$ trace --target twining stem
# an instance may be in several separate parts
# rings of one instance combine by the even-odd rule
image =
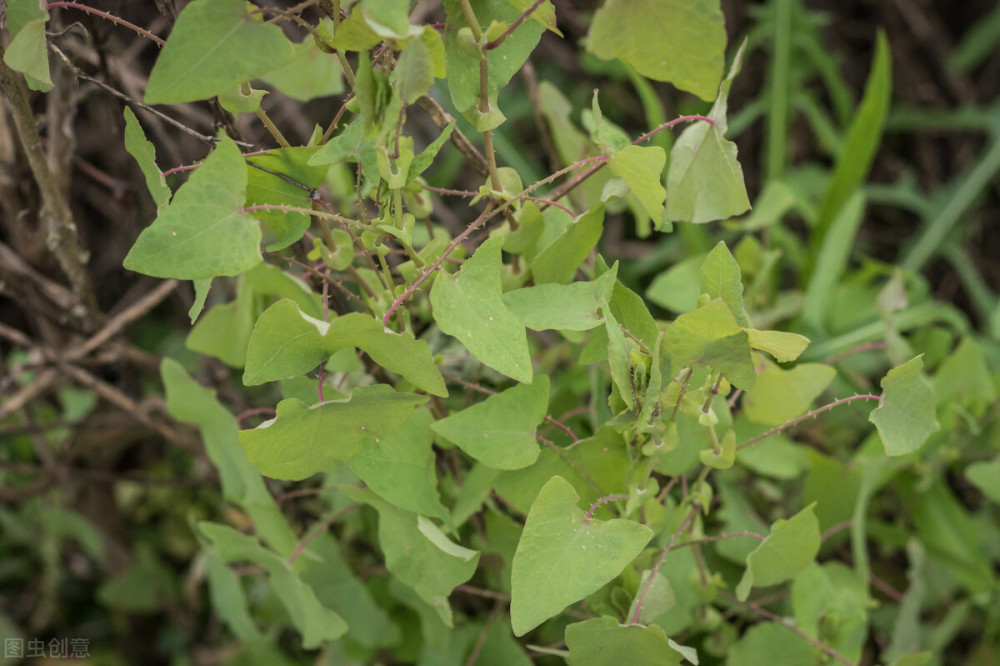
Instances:
[[[628,494],[623,494],[619,493],[605,496],[598,499],[592,504],[585,515],[584,524],[588,524],[593,515],[594,511],[601,505],[617,500],[626,500],[630,497]]]
[[[640,613],[645,599],[659,570],[662,566],[667,555],[674,546],[675,542],[687,527],[701,508],[699,502],[694,502],[691,509],[678,527],[672,535],[670,540],[661,553],[651,572],[646,584],[636,603],[636,608],[632,618],[632,624],[639,624]]]
[[[505,40],[513,34],[513,32],[546,0],[535,0],[535,2],[530,6],[510,25],[506,31],[497,38],[489,42],[483,46],[483,50],[486,51],[494,49],[501,45]]]
[[[833,648],[821,642],[779,616],[765,609],[755,602],[741,602],[736,597],[721,591],[719,595],[728,602],[751,611],[757,615],[783,627],[794,633],[834,659],[848,666],[855,666],[853,662],[848,659]]]
[[[291,213],[299,213],[325,219],[333,220],[343,224],[357,227],[364,230],[368,227],[359,221],[336,214],[312,209],[285,205],[271,204],[259,204],[242,208],[240,212],[251,212],[259,210],[273,210]]]
[[[71,8],[93,14],[134,31],[140,35],[156,43],[161,46],[165,45],[166,41],[143,28],[107,12],[91,7],[74,2],[61,1],[59,2],[50,2],[46,4],[46,10],[57,7]]]
[[[681,387],[678,397],[671,415],[671,422],[676,423],[676,419],[679,411],[680,406],[694,372],[694,368],[689,368]]]
[[[808,419],[841,405],[857,400],[872,400],[881,401],[881,397],[869,394],[851,396],[840,399],[811,411],[801,416],[769,430],[743,443],[736,447],[737,451],[743,449],[782,431],[792,427]]]

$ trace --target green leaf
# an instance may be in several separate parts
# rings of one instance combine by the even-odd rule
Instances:
[[[282,298],[262,314],[254,327],[247,350],[247,361],[243,379],[245,385],[250,386],[303,374],[310,371],[338,350],[348,347],[357,347],[366,352],[376,363],[399,375],[419,388],[435,395],[446,396],[447,390],[426,342],[387,330],[378,320],[361,313],[350,313],[327,322],[305,315],[294,302]]]
[[[562,284],[569,283],[577,270],[599,241],[603,230],[604,214],[604,204],[597,204],[586,213],[580,216],[570,223],[565,232],[538,254],[532,266],[532,274],[537,284],[556,282]]]
[[[608,165],[616,175],[622,178],[639,200],[647,214],[655,221],[657,228],[662,217],[666,192],[662,184],[662,175],[666,160],[666,152],[659,146],[645,147],[630,145],[608,157]]]
[[[241,533],[228,526],[207,522],[200,522],[197,527],[214,545],[222,559],[228,562],[247,560],[267,571],[271,589],[285,607],[292,622],[302,636],[303,648],[315,649],[324,642],[336,640],[347,633],[348,626],[339,615],[319,602],[310,586],[303,582],[286,559],[262,547],[256,538]]]
[[[708,294],[711,299],[721,298],[727,305],[740,326],[745,328],[750,326],[749,317],[744,306],[743,295],[744,290],[739,265],[728,249],[724,241],[720,241],[706,257],[700,271],[701,281],[701,291]]]
[[[260,110],[262,98],[269,92],[265,90],[255,90],[249,87],[248,83],[245,91],[243,83],[218,95],[219,104],[226,110],[233,114],[246,113],[255,113]]]
[[[258,534],[281,554],[288,556],[293,551],[297,540],[258,472],[249,464],[238,440],[239,425],[234,417],[218,400],[214,391],[196,383],[175,360],[167,358],[161,364],[161,376],[166,393],[167,411],[178,421],[195,425],[200,429],[206,452],[219,473],[224,498],[242,505],[252,518]]]
[[[891,100],[892,77],[892,66],[890,49],[884,32],[878,31],[874,59],[862,100],[851,122],[844,145],[839,154],[835,169],[819,211],[817,225],[811,236],[811,260],[814,264],[821,256],[820,249],[826,238],[827,231],[847,201],[866,178],[881,139]]]
[[[933,388],[922,373],[923,361],[921,354],[902,365],[890,370],[880,383],[883,391],[878,408],[871,412],[869,419],[877,428],[888,456],[899,456],[918,450],[939,427],[936,416]]]
[[[243,211],[247,182],[247,167],[236,145],[225,138],[175,195],[172,202],[162,210],[153,224],[143,230],[123,262],[124,268],[152,276],[195,279],[237,275],[253,267],[261,261],[259,221]]]
[[[734,644],[727,651],[726,666],[771,666],[778,664],[785,666],[816,666],[819,658],[819,652],[804,639],[775,623],[762,623],[753,626]]]
[[[355,94],[357,98],[362,122],[362,133],[364,137],[377,138],[396,124],[400,101],[385,74],[373,68],[368,58],[361,58],[356,73]]]
[[[125,119],[124,145],[127,151],[136,161],[144,176],[147,187],[154,202],[161,211],[169,203],[171,192],[162,173],[157,166],[155,156],[155,147],[147,139],[138,120],[130,107],[126,106],[124,111]]]
[[[389,617],[387,611],[380,606],[364,583],[357,578],[340,552],[340,546],[331,532],[326,532],[309,541],[297,563],[308,563],[300,574],[302,581],[312,589],[320,603],[336,612],[346,620],[350,631],[350,640],[371,648],[386,647],[399,643],[401,637],[399,628]]]
[[[652,571],[648,569],[642,572],[636,594],[625,618],[634,618],[637,607],[641,596],[645,593],[639,613],[639,623],[648,625],[675,605],[675,599],[674,592],[667,577],[658,572],[646,592],[646,590]]]
[[[248,159],[249,164],[246,205],[282,205],[309,209],[312,204],[310,193],[306,188],[318,188],[323,182],[328,170],[326,165],[311,166],[312,157],[320,150],[315,147],[293,147],[274,150]],[[311,223],[309,216],[303,213],[274,210],[254,211],[253,215],[267,223],[276,238],[266,248],[271,251],[282,249],[301,239]],[[276,172],[300,184],[296,185],[280,177]]]
[[[241,277],[236,300],[228,304],[215,306],[210,309],[193,328],[184,343],[190,350],[215,357],[232,367],[241,368],[246,363],[247,347],[254,324],[255,309],[252,291]]]
[[[632,341],[627,339],[621,327],[607,305],[603,309],[604,328],[607,340],[607,358],[612,380],[618,391],[619,395],[629,409],[634,411],[637,407],[637,397],[634,384],[632,357],[632,351],[637,349],[637,345]]]
[[[420,30],[417,26],[410,26],[408,13],[409,5],[409,0],[361,0],[362,12],[367,24],[375,33],[384,38],[405,39],[411,36],[411,30]]]
[[[764,331],[750,328],[746,330],[751,348],[766,352],[771,355],[780,363],[793,361],[799,357],[804,350],[809,346],[810,340],[804,336],[794,333],[779,331]]]
[[[241,0],[194,0],[183,9],[150,74],[145,96],[146,104],[176,104],[208,99],[250,80],[261,76],[291,60],[294,55],[292,45],[279,26],[257,20],[247,12],[247,4]]]
[[[418,409],[413,411],[395,432],[378,442],[372,439],[363,441],[361,450],[350,459],[349,466],[368,487],[385,500],[405,510],[447,520],[450,514],[441,503],[437,490],[432,432],[430,428],[433,418],[427,409]]]
[[[222,560],[218,553],[210,549],[203,549],[211,603],[214,610],[239,640],[248,642],[260,640],[262,636],[248,613],[248,603],[239,575]]]
[[[701,293],[700,284],[700,269],[706,255],[697,255],[692,257],[688,257],[670,267],[667,271],[658,274],[645,293],[647,299],[660,306],[677,314],[681,314],[694,310],[698,304],[698,299]]]
[[[433,64],[430,52],[422,40],[411,40],[400,54],[397,63],[390,80],[396,84],[398,93],[404,104],[408,105],[412,104],[420,97],[427,93],[434,82]]]
[[[819,550],[820,542],[819,524],[813,512],[813,503],[788,520],[780,519],[773,524],[769,535],[747,558],[747,568],[736,590],[738,598],[742,601],[746,600],[752,587],[765,587],[775,585],[795,578],[811,564]]]
[[[699,452],[699,458],[704,465],[717,469],[728,469],[733,466],[736,458],[736,442],[734,430],[728,430],[721,440],[718,455],[711,449],[705,449]]]
[[[667,666],[680,664],[681,654],[672,648],[663,629],[658,626],[621,625],[615,618],[605,616],[600,618],[570,624],[565,631],[565,640],[570,653],[569,663],[575,666]]]
[[[318,47],[314,38],[309,36],[303,42],[293,45],[293,57],[285,64],[259,77],[265,82],[274,87],[285,95],[300,102],[306,102],[314,99],[342,93],[344,89],[340,66],[336,58],[326,53]]]
[[[827,228],[814,268],[807,285],[802,312],[803,322],[816,329],[824,330],[832,318],[833,306],[837,288],[844,273],[848,268],[851,252],[856,244],[857,233],[864,216],[866,199],[863,191],[856,191],[844,202]]]
[[[393,433],[406,419],[414,407],[427,401],[426,397],[396,392],[384,384],[357,388],[349,400],[323,402],[310,407],[298,399],[286,399],[278,403],[276,417],[255,429],[240,431],[239,440],[249,461],[262,475],[277,479],[300,480],[319,472],[334,472],[366,445],[377,444]]]
[[[447,19],[444,37],[448,85],[454,107],[464,113],[477,105],[480,94],[479,59],[461,49],[457,35],[468,24],[457,0],[444,0]],[[544,28],[536,22],[530,21],[524,23],[497,48],[486,52],[488,78],[487,93],[494,107],[498,90],[505,86],[521,68],[539,41]],[[522,13],[506,0],[470,0],[470,4],[481,26],[488,26],[494,21],[502,21],[511,24]]]
[[[708,116],[714,123],[697,122],[685,129],[672,148],[667,180],[667,201],[665,215],[667,219],[700,223],[729,218],[741,214],[750,208],[741,167],[737,159],[737,146],[726,139],[728,92],[734,78],[740,67],[743,50],[742,45],[726,78],[719,87],[718,96]]]
[[[517,381],[527,383],[531,381],[533,374],[524,325],[507,308],[502,299],[501,270],[502,266],[501,249],[503,238],[495,235],[483,243],[454,276],[442,272],[435,279],[430,295],[435,320],[442,331],[458,339],[476,358],[489,367]]]
[[[703,361],[703,355],[708,345],[714,341],[738,334],[742,331],[725,302],[720,299],[714,299],[705,305],[678,317],[666,332],[664,343],[671,358],[671,367],[676,371]]]
[[[592,517],[589,521],[578,506],[579,496],[566,480],[558,476],[552,478],[541,490],[532,505],[513,561],[511,607],[512,627],[516,636],[521,636],[573,603],[594,592],[613,579],[638,555],[654,535],[647,526],[623,519],[599,521]]]
[[[564,36],[557,27],[556,14],[555,9],[550,0],[545,0],[530,14],[530,19],[538,22],[547,29],[562,37]],[[534,3],[533,0],[508,0],[512,5],[522,12],[526,10]]]
[[[452,543],[432,522],[422,516],[403,511],[383,501],[366,489],[343,487],[342,491],[356,501],[363,501],[374,507],[379,513],[379,544],[385,558],[386,567],[400,581],[410,587],[427,603],[434,607],[445,624],[451,626],[451,612],[447,598],[455,586],[465,583],[475,573],[480,553]]]
[[[455,121],[453,121],[444,128],[439,136],[420,153],[414,157],[409,167],[406,182],[411,183],[419,176],[430,167],[433,161],[443,146],[449,139],[455,127]]]
[[[541,375],[531,384],[522,384],[503,391],[434,423],[431,427],[438,434],[457,445],[466,453],[488,467],[501,470],[519,469],[533,464],[539,456],[539,447],[536,437],[536,429],[547,413],[549,397],[549,381],[547,376]]]
[[[747,391],[752,390],[756,384],[756,374],[746,331],[741,331],[734,335],[712,341],[705,345],[702,358],[706,364],[720,371],[725,378],[733,385]]]
[[[613,268],[593,281],[572,283],[567,285],[548,283],[514,290],[503,295],[504,304],[528,328],[535,330],[564,330],[581,331],[600,326],[602,322],[597,313],[602,301],[610,299],[612,290],[617,278],[617,261]]]
[[[335,48],[347,51],[353,51],[364,52],[376,45],[383,40],[369,26],[364,17],[361,4],[357,4],[352,9],[350,14],[342,20],[333,37],[331,45]]]
[[[28,21],[16,33],[4,53],[4,62],[12,69],[23,73],[30,88],[42,92],[49,92],[53,86],[50,75],[45,31],[48,17],[47,13],[42,12],[44,17]],[[37,3],[32,0],[22,0],[23,4],[33,4],[38,7]]]
[[[743,407],[747,418],[757,423],[778,426],[806,413],[813,401],[828,388],[836,376],[836,371],[833,367],[823,364],[799,364],[788,371],[769,363],[757,374],[755,387],[744,396]]]
[[[588,37],[587,49],[603,60],[618,58],[632,66],[642,75],[660,81],[666,81],[683,90],[693,93],[706,100],[712,99],[723,73],[726,38],[722,14],[718,0],[663,0],[653,3],[642,0],[609,0],[594,15]]]
[[[970,464],[965,470],[965,477],[982,492],[986,497],[999,504],[1000,504],[1000,460],[993,460],[991,461],[983,461]]]

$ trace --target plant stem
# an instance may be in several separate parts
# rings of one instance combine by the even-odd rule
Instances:
[[[46,4],[45,10],[58,7],[71,8],[93,14],[129,29],[161,46],[165,45],[165,40],[146,30],[128,21],[107,12],[74,2],[61,1],[59,2],[50,2]]]
[[[642,606],[655,578],[663,564],[667,555],[673,547],[676,541],[700,509],[700,506],[696,501],[681,523],[672,535],[670,540],[661,553],[656,563],[653,568],[645,586],[637,601],[636,608],[632,618],[632,624],[639,624],[639,618]]]
[[[535,0],[535,2],[530,6],[509,26],[507,30],[496,39],[489,42],[482,47],[484,51],[492,50],[498,47],[509,37],[513,34],[513,32],[546,0]]]
[[[840,399],[809,412],[784,424],[775,427],[743,443],[736,447],[737,451],[747,447],[804,421],[843,404],[862,399],[881,401],[879,396],[868,394],[852,396]]]
[[[346,225],[351,225],[363,229],[367,229],[366,225],[359,221],[336,214],[307,208],[275,204],[259,204],[242,208],[240,212],[251,212],[259,210],[273,210],[291,213],[298,213],[336,221]]]
[[[606,503],[617,500],[627,500],[630,495],[618,493],[605,496],[598,499],[590,506],[585,516],[584,524],[588,524],[593,515],[594,511],[600,506]]]

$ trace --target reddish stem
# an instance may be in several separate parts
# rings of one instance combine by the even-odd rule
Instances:
[[[630,495],[618,493],[620,494],[613,494],[602,497],[597,500],[592,504],[587,512],[584,520],[584,524],[588,524],[593,515],[594,511],[600,506],[609,502],[617,500],[628,499]]]

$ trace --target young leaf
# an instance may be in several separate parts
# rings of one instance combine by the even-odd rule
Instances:
[[[126,106],[124,111],[125,119],[124,145],[128,153],[136,160],[143,175],[148,189],[155,204],[160,210],[169,203],[171,192],[162,173],[157,166],[155,159],[155,147],[147,139],[138,120],[130,107]]]
[[[444,128],[439,136],[421,152],[415,156],[409,166],[406,183],[410,184],[428,168],[430,167],[433,161],[443,146],[449,139],[455,127],[455,122],[453,121]]]
[[[714,123],[697,122],[685,129],[672,148],[667,180],[667,201],[665,215],[667,219],[703,223],[739,215],[750,208],[741,167],[737,159],[737,146],[726,139],[728,91],[740,67],[743,50],[742,45],[734,60],[727,78],[721,83],[716,101],[708,115]]]
[[[738,598],[742,601],[746,600],[752,587],[765,587],[778,584],[795,578],[813,561],[819,550],[820,542],[819,524],[813,512],[813,503],[788,520],[779,519],[773,524],[769,535],[747,558],[747,568],[736,590]]]
[[[404,104],[409,105],[428,92],[434,81],[433,63],[427,46],[420,40],[411,40],[403,50],[400,55],[390,80],[396,84],[398,93]]]
[[[308,372],[337,351],[346,347],[356,347],[362,349],[378,364],[410,381],[417,387],[435,395],[446,396],[447,390],[426,342],[386,330],[378,320],[361,313],[350,313],[326,322],[311,317],[302,312],[294,302],[283,298],[266,310],[257,321],[247,349],[247,358],[243,381],[248,386],[283,379]]]
[[[580,216],[569,225],[565,232],[538,254],[532,266],[532,274],[537,284],[554,282],[564,284],[569,283],[579,266],[595,247],[600,239],[603,230],[604,212],[604,204],[597,204],[586,213]]]
[[[721,298],[727,305],[740,326],[745,328],[750,326],[749,317],[745,308],[743,298],[743,286],[740,267],[726,245],[724,241],[720,241],[706,257],[701,267],[701,291],[708,294],[710,298]]]
[[[225,139],[176,193],[172,202],[162,210],[153,224],[143,230],[123,262],[125,268],[152,276],[194,279],[236,275],[248,270],[261,261],[259,222],[249,214],[242,212],[247,186],[247,169],[239,150],[231,140]]]
[[[194,0],[183,9],[150,74],[145,96],[146,104],[176,104],[211,98],[252,79],[258,78],[291,60],[294,55],[292,45],[279,26],[256,20],[248,12],[246,3],[241,0]]]
[[[609,0],[594,15],[588,37],[587,49],[603,60],[618,58],[631,65],[641,74],[655,80],[671,82],[675,86],[707,100],[712,99],[723,73],[726,38],[719,0],[663,0],[653,3],[642,0]]]
[[[450,514],[441,503],[437,490],[434,453],[432,447],[433,440],[430,428],[433,418],[427,409],[417,409],[412,412],[397,430],[378,442],[371,439],[363,441],[361,450],[350,459],[349,466],[376,494],[393,504],[405,510],[446,520]]]
[[[536,437],[536,427],[544,418],[548,409],[549,383],[547,375],[539,375],[532,384],[522,384],[503,391],[432,424],[433,431],[459,446],[466,453],[488,467],[501,470],[519,469],[533,464],[539,456],[539,447]]]
[[[735,320],[727,305],[720,299],[714,299],[705,305],[678,317],[666,332],[664,344],[671,358],[671,366],[675,371],[701,361],[706,348],[712,342],[741,333],[741,329]]]
[[[343,487],[342,491],[356,501],[366,502],[376,509],[379,515],[379,545],[384,555],[387,568],[397,579],[411,588],[428,604],[432,605],[444,623],[451,627],[451,612],[447,597],[456,586],[466,582],[475,572],[480,554],[451,542],[432,522],[422,516],[401,510],[385,502],[366,489]]]
[[[547,283],[515,290],[503,295],[504,304],[518,317],[527,328],[538,331],[551,329],[581,331],[590,329],[603,324],[597,313],[602,301],[610,299],[617,275],[617,261],[615,266],[595,280],[587,282],[576,282],[566,285]]]
[[[594,592],[617,576],[642,550],[654,534],[645,525],[622,519],[599,521],[592,517],[588,521],[584,512],[577,505],[580,496],[563,477],[555,476],[543,487],[531,507],[513,562],[512,575],[511,620],[515,636],[521,636],[562,611],[566,607]]]
[[[662,183],[662,175],[666,160],[666,154],[662,148],[657,146],[645,147],[630,145],[608,157],[608,165],[615,174],[622,178],[639,200],[645,211],[653,220],[657,229],[662,218],[666,193]]]
[[[286,559],[262,547],[255,537],[243,534],[228,526],[207,522],[200,522],[197,527],[214,545],[222,559],[228,562],[249,561],[266,570],[269,575],[272,590],[284,606],[293,623],[302,636],[303,647],[310,649],[318,648],[323,642],[336,640],[348,632],[347,624],[337,613],[319,603],[311,587],[304,583]]]
[[[49,92],[53,86],[50,76],[45,30],[49,15],[36,0],[7,0],[7,21],[11,40],[4,54],[4,62],[11,68],[24,74],[30,88],[42,92]]]
[[[965,470],[965,477],[982,492],[986,497],[999,504],[1000,504],[1000,460],[993,460],[991,461],[983,461],[970,464]]]
[[[448,85],[455,108],[464,113],[477,105],[480,94],[479,60],[462,49],[459,43],[458,33],[469,25],[457,0],[444,0],[447,19],[444,37]],[[537,44],[544,29],[539,23],[530,21],[524,23],[497,48],[486,52],[488,80],[487,92],[491,100],[491,106],[495,106],[497,91],[508,83],[521,68]],[[471,0],[470,4],[481,26],[489,26],[494,20],[511,23],[522,14],[506,0]]]
[[[836,371],[833,367],[823,364],[800,364],[787,371],[769,363],[757,374],[755,387],[747,392],[743,405],[746,416],[753,422],[769,425],[780,425],[801,415],[807,411],[812,403],[831,383],[836,376]]]
[[[804,336],[793,333],[781,331],[764,331],[750,328],[746,330],[751,348],[771,354],[779,363],[794,361],[808,347],[810,340]]]
[[[276,417],[255,429],[240,431],[239,440],[249,461],[262,475],[277,479],[300,480],[319,472],[334,472],[368,443],[377,444],[396,430],[406,419],[414,407],[427,401],[426,397],[396,392],[384,384],[357,388],[349,400],[323,402],[310,407],[294,397],[278,403]]]
[[[482,244],[471,258],[467,259],[458,273],[454,275],[442,273],[435,278],[430,297],[436,322],[442,331],[455,337],[481,362],[499,372],[518,381],[527,383],[531,381],[533,374],[524,325],[507,309],[502,298],[501,271],[501,246],[504,240],[499,236],[493,236]]]
[[[936,417],[933,388],[922,373],[923,359],[921,354],[902,365],[890,370],[880,383],[883,391],[878,408],[871,412],[869,419],[877,428],[888,456],[899,456],[918,450],[939,427]]]
[[[257,532],[269,545],[284,556],[290,555],[296,545],[296,538],[259,474],[248,462],[238,442],[239,425],[235,418],[218,400],[214,391],[196,383],[176,361],[166,358],[161,365],[161,375],[166,394],[167,410],[176,420],[197,426],[201,432],[207,454],[219,473],[224,499],[241,504],[250,515]]]
[[[570,653],[570,662],[575,666],[667,666],[680,664],[681,654],[673,649],[663,629],[656,625],[644,626],[620,624],[615,618],[606,616],[572,624],[565,629],[565,640]]]

